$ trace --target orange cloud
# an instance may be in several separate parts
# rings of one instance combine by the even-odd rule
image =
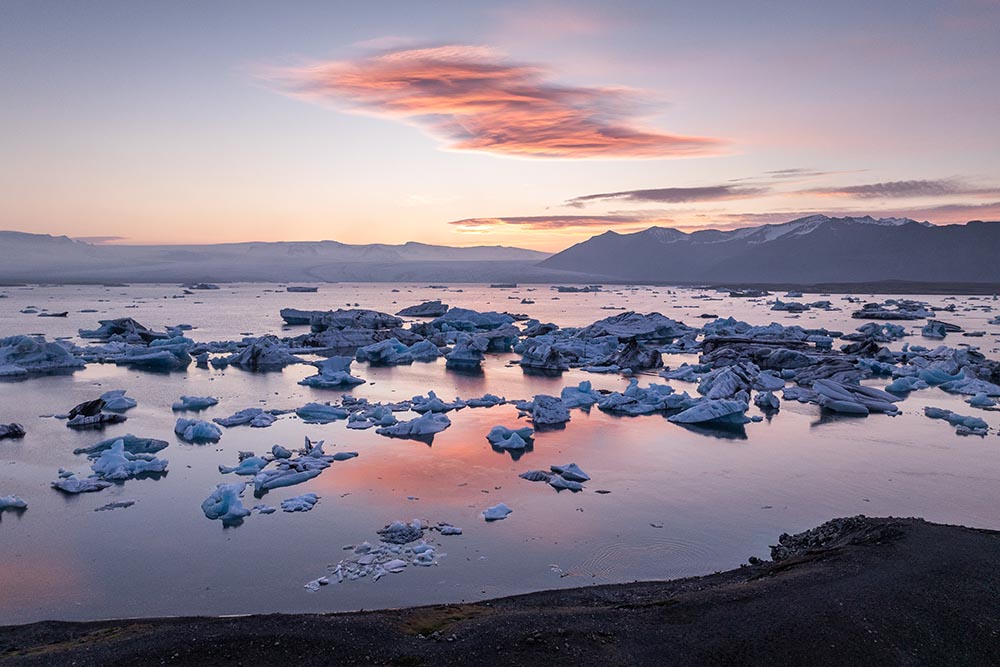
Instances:
[[[631,228],[643,228],[649,226],[650,220],[644,216],[608,215],[588,216],[556,215],[546,216],[516,216],[477,218],[470,218],[448,222],[448,224],[458,227],[458,231],[479,231],[504,227],[513,227],[532,231],[589,228],[595,227],[602,228],[622,227]]]
[[[702,156],[717,153],[722,142],[712,138],[676,135],[642,127],[637,120],[635,93],[622,88],[561,86],[546,81],[545,71],[533,66],[508,63],[490,48],[458,45],[394,51],[350,61],[335,61],[282,70],[278,75],[296,94],[315,100],[334,102],[361,113],[408,120],[447,142],[450,149],[539,158],[656,158]]]

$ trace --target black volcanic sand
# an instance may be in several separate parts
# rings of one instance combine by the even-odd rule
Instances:
[[[5,665],[429,665],[745,665],[1000,665],[1000,536],[998,532],[932,524],[918,519],[868,519],[860,517],[833,521],[787,541],[777,560],[699,578],[551,591],[470,604],[329,615],[277,615],[234,618],[195,618],[75,623],[49,622],[0,628],[0,664]]]

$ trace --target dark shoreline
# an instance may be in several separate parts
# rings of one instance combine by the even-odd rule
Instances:
[[[541,592],[478,603],[324,615],[268,615],[221,618],[145,619],[80,623],[50,622],[0,627],[0,665],[260,665],[547,665],[557,662],[575,665],[963,665],[1000,664],[1000,532],[934,524],[919,519],[857,518],[833,521],[794,538],[779,559],[703,577]]]

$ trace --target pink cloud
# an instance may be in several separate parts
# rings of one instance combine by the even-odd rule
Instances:
[[[445,140],[450,149],[539,158],[658,158],[703,156],[718,153],[722,143],[718,139],[671,134],[640,125],[635,92],[618,87],[561,86],[548,81],[545,71],[535,66],[510,63],[490,48],[456,45],[419,49],[397,50],[349,61],[334,61],[283,70],[278,74],[294,93],[312,100],[333,102],[356,112],[406,120]]]

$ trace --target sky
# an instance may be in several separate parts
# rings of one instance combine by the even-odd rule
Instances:
[[[611,229],[624,233],[658,225],[688,230],[780,222],[815,213],[910,217],[939,224],[1000,219],[1000,0],[840,2],[453,2],[75,1],[2,0],[0,9],[0,229],[71,236],[101,243],[157,244],[330,239],[351,243],[420,241],[453,245],[511,245],[553,251]]]

